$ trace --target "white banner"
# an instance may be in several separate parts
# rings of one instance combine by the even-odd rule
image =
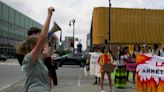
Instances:
[[[159,81],[159,80],[164,81],[164,58],[163,57],[155,56],[151,56],[151,59],[150,59],[146,61],[145,62],[144,64],[140,64],[136,67],[138,68],[136,69],[140,77],[140,80],[143,81],[150,80],[151,78],[155,78],[154,79],[158,85]]]
[[[93,52],[92,53],[88,53],[91,55],[90,60],[90,75],[93,75],[99,77],[101,76],[100,69],[100,65],[98,63],[98,59],[101,54],[102,53]]]

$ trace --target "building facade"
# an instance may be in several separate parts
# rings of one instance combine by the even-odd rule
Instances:
[[[0,55],[5,55],[10,57],[14,57],[15,53],[15,50],[16,46],[18,43],[19,42],[23,40],[27,37],[27,29],[29,29],[31,27],[36,27],[41,28],[42,25],[41,24],[37,22],[25,15],[11,7],[7,5],[0,1]]]
[[[92,45],[103,45],[105,42],[106,39],[107,43],[114,44],[123,44],[127,45],[132,44],[144,44],[142,43],[151,44],[155,44],[153,43],[159,44],[163,44],[164,42],[164,36],[163,38],[164,30],[164,10],[146,9],[125,8],[111,8],[110,13],[109,12],[109,8],[107,7],[98,7],[94,8],[92,20],[91,31],[91,40]],[[109,39],[110,36],[110,41]],[[109,29],[110,27],[110,31]]]
[[[66,36],[65,39],[64,43],[63,41],[64,49],[64,50],[68,50],[73,51],[73,37]]]

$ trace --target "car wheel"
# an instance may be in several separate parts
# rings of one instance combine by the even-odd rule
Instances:
[[[85,65],[84,61],[83,63],[82,61],[80,64],[80,67],[84,67]]]
[[[60,67],[62,66],[61,62],[57,62],[57,66]]]

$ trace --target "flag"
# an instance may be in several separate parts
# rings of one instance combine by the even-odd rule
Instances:
[[[61,28],[58,26],[56,22],[55,21],[52,28],[48,33],[48,39],[54,32],[61,31]]]

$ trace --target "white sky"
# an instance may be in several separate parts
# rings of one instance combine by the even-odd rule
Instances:
[[[86,36],[90,31],[92,14],[93,8],[99,6],[108,7],[109,5],[109,0],[0,0],[3,2],[19,11],[37,21],[42,24],[43,24],[47,15],[47,9],[49,6],[53,6],[55,8],[55,12],[53,16],[52,21],[56,21],[61,28],[62,30],[63,35],[62,38],[64,41],[64,37],[67,36],[72,36],[73,32],[73,27],[71,26],[70,28],[69,24],[69,21],[73,19],[75,19],[76,20],[75,25],[75,38],[80,38],[84,49],[86,48]],[[138,8],[155,9],[164,9],[164,0],[111,0],[112,7],[134,8]],[[57,36],[59,37],[59,32],[56,32]],[[51,26],[52,28],[52,24],[51,22]]]

